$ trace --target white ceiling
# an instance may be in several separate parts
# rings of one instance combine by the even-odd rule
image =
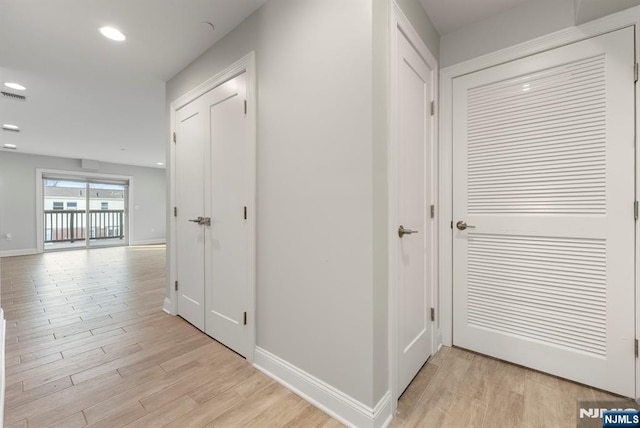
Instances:
[[[419,0],[423,7],[427,12],[435,28],[441,36],[457,30],[463,27],[503,12],[528,0]]]
[[[9,123],[21,126],[21,133],[0,131],[0,156],[3,144],[16,144],[19,152],[156,167],[158,162],[165,162],[166,123],[165,100],[165,82],[182,69],[268,0],[0,0],[0,86],[2,90],[27,95],[27,102],[15,102],[0,96],[0,124]],[[528,0],[419,0],[441,36],[517,6]],[[105,25],[114,25],[126,34],[127,40],[121,43],[111,41],[99,35],[98,28]],[[19,92],[3,87],[2,82],[15,81],[27,86],[27,91]],[[591,14],[593,4],[611,3],[604,0],[577,0],[577,4],[588,3],[583,9]],[[617,0],[625,2],[638,4],[639,0]],[[208,26],[207,21],[214,24],[215,30]]]
[[[7,143],[17,145],[20,152],[156,167],[156,163],[165,161],[166,124],[165,99],[165,82],[186,66],[263,4],[265,0],[0,0],[0,85],[3,91],[27,95],[28,101],[19,102],[0,97],[0,122],[15,124],[21,127],[21,133],[0,131],[0,146]],[[127,41],[119,43],[106,39],[97,30],[106,25],[116,26],[127,36]],[[8,81],[18,82],[27,87],[27,91],[15,91],[1,85]],[[213,22],[215,29],[211,28],[205,21]]]

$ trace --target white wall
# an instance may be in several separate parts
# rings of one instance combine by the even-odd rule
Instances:
[[[575,20],[577,25],[623,10],[629,8],[640,5],[640,0],[575,0]]]
[[[368,406],[373,406],[376,399],[372,394],[373,362],[372,148],[372,0],[272,0],[168,83],[167,103],[172,101],[251,51],[256,51],[258,91],[257,345]]]
[[[574,0],[530,0],[520,5],[495,16],[481,21],[441,37],[440,44],[440,67],[442,68],[510,46],[575,25]]]
[[[34,252],[37,248],[36,227],[36,168],[72,171],[82,171],[80,160],[54,157],[23,154],[14,152],[0,151],[0,253]],[[166,210],[165,187],[165,169],[151,168],[105,163],[100,163],[100,169],[86,172],[93,173],[134,176],[133,203],[129,213],[133,216],[133,235],[130,239],[130,244],[165,240],[165,218]],[[13,240],[6,240],[6,233],[12,233]]]

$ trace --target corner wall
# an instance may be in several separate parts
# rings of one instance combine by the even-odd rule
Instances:
[[[36,168],[87,172],[90,176],[91,172],[106,174],[125,175],[134,177],[133,202],[130,212],[133,222],[133,234],[130,238],[130,244],[165,241],[165,214],[166,210],[165,191],[165,169],[151,168],[105,163],[100,163],[100,169],[96,171],[88,171],[81,168],[80,160],[1,151],[0,156],[0,254],[21,254],[34,253],[37,248],[36,219]],[[14,235],[12,240],[6,240],[6,233]]]
[[[428,15],[418,0],[396,0],[397,4],[406,16],[429,50],[434,57],[439,61],[440,43],[440,36],[435,28]]]
[[[372,392],[373,364],[373,320],[372,189],[372,86],[372,11],[371,0],[271,0],[167,84],[167,104],[252,51],[256,51],[258,99],[257,200],[257,346],[270,355],[336,390],[370,410],[376,405]]]
[[[451,33],[442,36],[440,47],[440,69],[451,65],[533,39],[574,25],[575,17],[574,0],[530,0],[502,13],[478,22]]]

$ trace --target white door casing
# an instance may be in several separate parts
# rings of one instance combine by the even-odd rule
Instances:
[[[627,28],[453,79],[453,90],[453,344],[628,396],[635,396],[633,343],[634,339],[634,88],[633,84],[634,44],[633,28]],[[460,220],[476,229],[457,230],[454,225]]]
[[[206,180],[206,202],[207,216],[211,218],[211,226],[206,228],[207,232],[206,258],[207,264],[206,293],[206,333],[245,357],[249,350],[247,321],[245,316],[249,303],[250,240],[247,220],[251,189],[251,165],[252,147],[245,111],[246,87],[246,72],[213,89],[203,97],[210,124],[210,179]]]
[[[432,291],[435,278],[433,258],[435,246],[434,220],[430,218],[430,207],[432,203],[434,190],[433,169],[434,160],[433,117],[430,110],[433,97],[433,70],[412,45],[404,34],[399,32],[397,42],[396,68],[397,72],[397,169],[398,177],[397,200],[398,226],[418,232],[402,236],[395,235],[398,256],[397,277],[398,356],[397,391],[401,394],[432,353],[432,323],[429,310],[432,306]]]
[[[178,314],[202,331],[205,329],[205,226],[191,220],[204,216],[205,210],[204,198],[205,170],[205,162],[209,155],[208,134],[208,120],[202,99],[196,99],[176,112],[176,135],[180,135],[180,143],[175,145],[175,201],[177,209],[176,222],[176,276],[178,282],[177,299]]]

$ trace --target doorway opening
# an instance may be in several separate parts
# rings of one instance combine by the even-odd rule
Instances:
[[[41,189],[41,218],[42,250],[47,251],[112,246],[128,246],[130,233],[128,223],[129,179],[111,180],[86,177],[73,177],[43,174],[40,181]]]

